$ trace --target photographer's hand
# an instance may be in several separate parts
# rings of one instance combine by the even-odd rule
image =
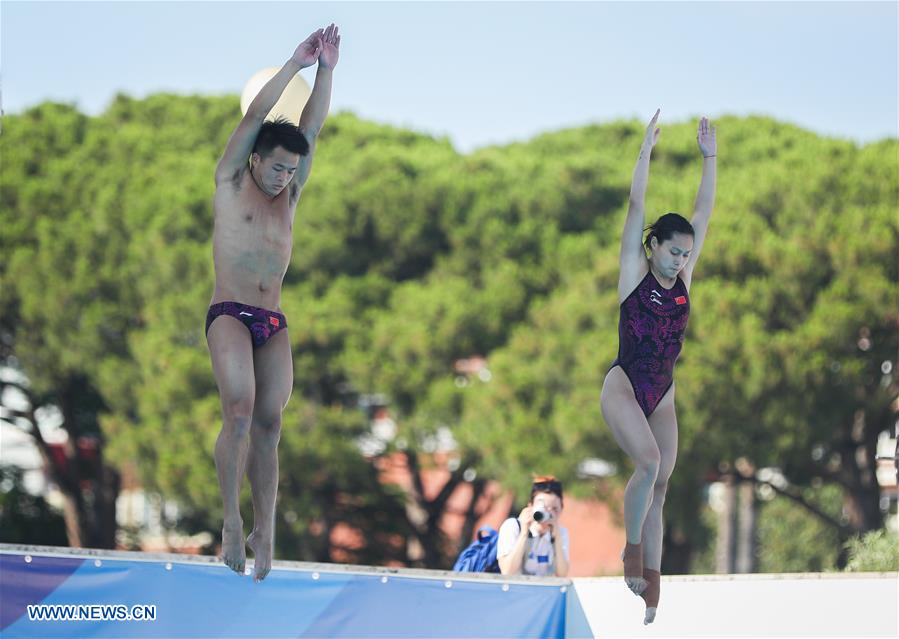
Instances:
[[[506,555],[498,558],[498,563],[502,574],[510,575],[521,574],[526,553],[529,528],[534,521],[533,516],[533,508],[529,506],[521,510],[518,517],[518,521],[520,529],[519,534],[511,551]]]
[[[529,528],[531,524],[535,521],[533,514],[535,509],[531,506],[526,506],[520,513],[518,517],[519,523],[521,524],[522,530],[526,532]]]

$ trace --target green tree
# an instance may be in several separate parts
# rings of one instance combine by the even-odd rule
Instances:
[[[22,470],[12,466],[0,465],[0,539],[4,543],[39,545],[65,545],[67,540],[64,518],[47,503],[43,497],[30,494],[24,487]]]
[[[519,489],[535,471],[555,472],[578,494],[608,494],[628,476],[629,466],[602,422],[597,402],[603,377],[617,350],[617,247],[641,123],[617,122],[548,133],[526,142],[458,154],[447,141],[339,114],[329,119],[295,225],[296,248],[282,294],[297,371],[281,447],[278,555],[291,558],[410,562],[445,567],[455,551],[438,531],[452,489],[470,480],[477,495],[490,477]],[[81,494],[82,477],[48,467],[72,503],[70,531],[108,517],[116,489],[114,465],[134,464],[145,486],[181,504],[181,528],[217,531],[221,511],[211,452],[221,416],[205,345],[202,320],[211,291],[212,172],[237,116],[237,99],[158,95],[139,101],[121,95],[98,118],[52,103],[4,119],[0,249],[0,364],[24,373],[32,407],[57,406],[71,442],[97,441],[102,462],[91,494]],[[764,118],[728,118],[718,121],[722,147],[718,206],[692,294],[693,314],[677,375],[681,449],[668,500],[665,572],[689,570],[690,559],[708,544],[709,528],[702,520],[702,487],[741,457],[754,468],[779,467],[788,483],[768,486],[813,515],[844,543],[850,536],[882,526],[874,464],[875,439],[896,417],[898,333],[897,140],[857,146]],[[670,125],[655,157],[647,205],[650,214],[690,210],[699,175],[692,123]],[[367,433],[371,397],[387,402],[400,432],[379,458],[364,457],[357,442]],[[451,432],[459,461],[439,495],[426,495],[421,481],[436,435]],[[403,454],[414,476],[411,497],[381,483],[377,466],[391,454]],[[619,476],[600,482],[579,476],[580,463],[594,456],[615,462]],[[456,361],[474,355],[487,356],[491,377],[457,380]],[[816,505],[817,482],[840,491],[844,506],[838,514]],[[360,533],[348,547],[334,551],[331,542],[349,528]],[[86,504],[106,504],[101,517]],[[25,415],[21,427],[39,433]]]
[[[861,572],[899,572],[899,537],[884,530],[878,530],[869,532],[862,536],[851,539],[847,544],[850,558],[846,567],[846,571]]]

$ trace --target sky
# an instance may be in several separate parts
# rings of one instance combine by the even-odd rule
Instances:
[[[239,94],[250,77],[263,67],[280,66],[310,32],[333,21],[342,32],[341,56],[334,75],[332,111],[351,111],[364,118],[449,138],[460,151],[524,140],[542,132],[623,118],[649,119],[657,106],[662,109],[661,125],[707,116],[763,114],[827,135],[863,143],[897,135],[899,2],[356,2],[4,2],[0,3],[0,75],[4,113],[18,113],[47,99],[73,103],[88,114],[101,114],[118,91],[139,98],[161,91],[183,94]],[[300,72],[312,84],[314,69]]]

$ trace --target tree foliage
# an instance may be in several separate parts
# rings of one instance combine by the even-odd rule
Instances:
[[[407,452],[423,451],[441,428],[450,429],[465,467],[520,490],[533,472],[554,472],[581,494],[595,494],[602,487],[578,474],[580,462],[595,456],[617,463],[621,482],[629,467],[604,424],[597,405],[602,379],[617,350],[617,254],[630,177],[643,125],[625,120],[544,134],[527,142],[458,154],[446,140],[367,122],[347,113],[331,116],[320,138],[314,171],[298,211],[294,252],[282,295],[295,361],[295,391],[284,420],[277,553],[284,558],[329,559],[328,535],[343,523],[362,530],[363,543],[346,552],[360,561],[405,561],[409,536],[437,540],[410,523],[400,490],[379,483],[376,469],[354,443],[369,427],[357,400],[379,393],[387,397]],[[4,363],[23,371],[43,402],[75,397],[64,423],[74,436],[92,432],[103,438],[108,461],[136,466],[145,485],[182,504],[182,527],[216,531],[221,509],[212,456],[220,410],[202,328],[212,286],[210,238],[214,165],[237,118],[237,99],[157,95],[139,101],[121,95],[99,117],[87,117],[71,106],[49,103],[3,119],[1,187],[0,331]],[[740,457],[782,470],[797,501],[814,480],[836,487],[847,498],[848,520],[831,522],[841,538],[882,526],[873,464],[877,434],[890,426],[897,389],[899,246],[897,140],[861,145],[823,137],[770,119],[723,117],[718,122],[720,142],[718,202],[693,289],[693,314],[676,376],[681,446],[666,515],[686,557],[708,537],[700,523],[701,486],[724,463]],[[671,210],[689,214],[700,176],[692,122],[669,125],[654,157],[647,203],[649,219]],[[490,377],[458,383],[455,361],[475,354],[488,357]],[[428,556],[445,566],[453,550],[445,548]]]

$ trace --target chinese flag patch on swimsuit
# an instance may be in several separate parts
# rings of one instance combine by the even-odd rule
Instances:
[[[280,323],[279,324],[279,319],[276,317],[270,316],[269,320],[272,325],[276,327],[278,327]]]
[[[677,305],[681,305],[686,304],[687,300],[685,296],[677,296],[674,301]]]

